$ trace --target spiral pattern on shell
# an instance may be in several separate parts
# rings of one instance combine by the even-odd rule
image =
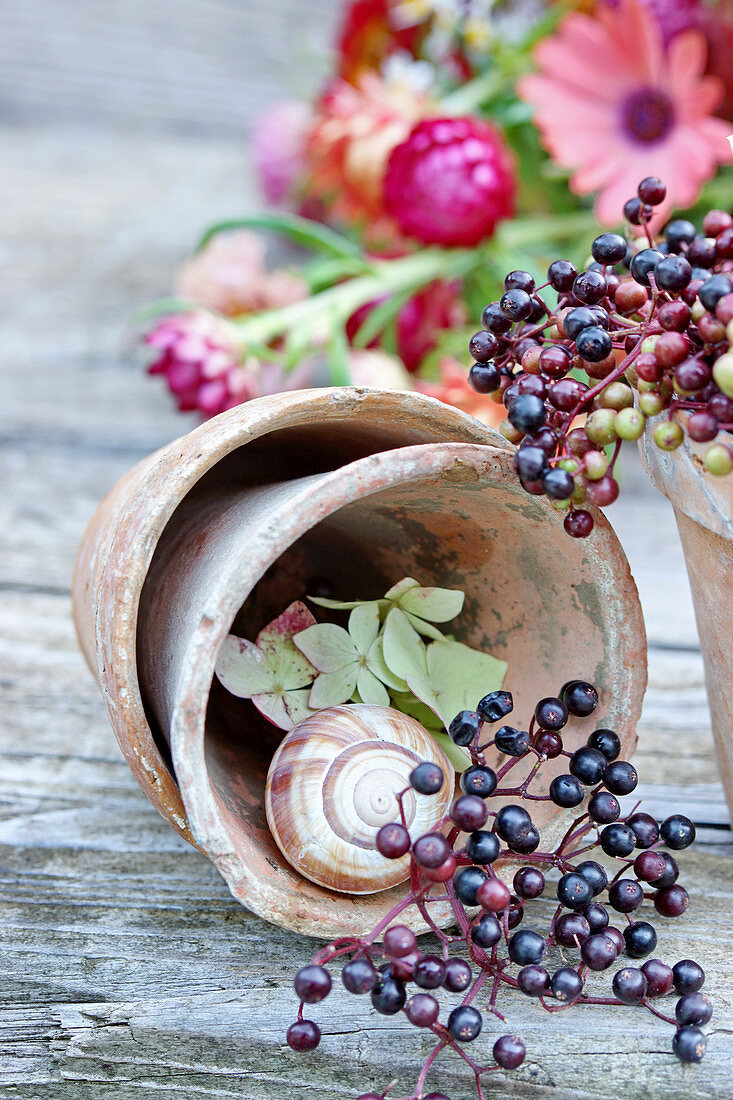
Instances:
[[[446,813],[454,793],[455,779],[453,769],[435,740],[417,721],[389,707],[355,704],[327,708],[303,720],[283,739],[270,764],[266,787],[266,812],[270,830],[285,859],[304,877],[331,890],[356,894],[377,893],[409,878],[410,854],[398,860],[388,860],[376,850],[376,834],[383,825],[400,820],[396,794],[409,786],[409,773],[424,759],[440,765],[445,777],[443,786],[436,796],[425,797],[410,789],[403,799],[406,824],[413,840],[431,830]]]

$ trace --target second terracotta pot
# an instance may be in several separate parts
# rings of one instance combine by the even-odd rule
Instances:
[[[377,597],[402,576],[467,591],[466,607],[455,628],[459,638],[508,661],[507,685],[515,694],[517,720],[527,720],[534,701],[574,676],[592,679],[602,691],[596,723],[615,727],[630,754],[645,683],[645,638],[636,591],[618,541],[601,516],[590,540],[571,541],[546,499],[527,496],[518,485],[502,440],[471,418],[417,395],[338,390],[286,394],[253,402],[216,418],[142,464],[125,479],[101,507],[82,546],[75,582],[76,614],[83,646],[105,693],[115,733],[142,787],[163,814],[214,860],[235,896],[255,912],[286,927],[320,936],[362,933],[390,908],[401,888],[371,897],[342,897],[302,879],[282,858],[267,829],[263,795],[268,764],[282,733],[262,720],[250,703],[227,695],[213,676],[219,648],[230,630],[251,639],[264,624],[325,576],[340,597]],[[574,748],[593,726],[569,725],[566,742]],[[542,802],[538,822],[552,835],[554,807]]]

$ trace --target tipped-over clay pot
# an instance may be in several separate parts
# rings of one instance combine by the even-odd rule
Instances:
[[[572,678],[586,677],[598,685],[602,698],[594,719],[566,727],[568,746],[580,744],[596,724],[617,729],[626,755],[632,751],[646,676],[644,629],[636,590],[617,538],[600,514],[590,539],[572,540],[548,502],[520,490],[504,440],[472,418],[420,394],[346,389],[289,392],[251,402],[224,413],[147,459],[125,477],[100,506],[84,538],[74,580],[75,615],[82,647],[103,691],[115,734],[139,784],[161,814],[214,861],[236,898],[260,915],[285,927],[320,936],[363,933],[393,906],[403,886],[370,896],[342,896],[305,880],[285,862],[266,826],[264,789],[268,766],[283,733],[265,722],[250,703],[227,694],[213,675],[219,648],[230,630],[247,639],[325,577],[338,598],[374,598],[407,574],[425,584],[464,589],[466,605],[455,625],[457,638],[507,661],[517,720],[528,721],[534,702]],[[535,818],[552,833],[556,807],[540,801]]]
[[[686,436],[683,444],[673,452],[662,451],[652,443],[645,432],[640,442],[643,463],[652,482],[672,503],[683,549],[690,583],[704,662],[706,684],[719,766],[729,808],[733,815],[733,657],[730,639],[733,635],[733,475],[715,477],[704,470],[702,458],[708,445],[697,444]]]

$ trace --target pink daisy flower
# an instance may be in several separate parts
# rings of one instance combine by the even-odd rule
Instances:
[[[658,211],[659,222],[675,207],[693,205],[704,183],[713,176],[718,165],[730,159],[729,124],[712,115],[722,100],[723,88],[719,79],[705,75],[706,45],[702,33],[689,29],[676,35],[665,51],[658,22],[648,8],[637,0],[619,0],[617,7],[601,6],[594,17],[573,12],[561,23],[558,33],[542,42],[535,53],[540,71],[519,82],[519,94],[534,107],[535,119],[544,144],[557,164],[572,171],[570,185],[577,194],[599,193],[595,209],[601,224],[618,224],[623,203],[636,192],[638,181],[651,174],[663,178],[667,185],[667,201]]]

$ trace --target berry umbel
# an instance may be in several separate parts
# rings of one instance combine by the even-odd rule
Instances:
[[[492,1061],[484,1050],[487,1015],[504,1022],[506,993],[513,988],[551,1013],[591,1004],[643,1007],[673,1027],[672,1049],[683,1062],[701,1061],[708,1041],[702,1029],[711,1020],[712,1005],[700,991],[706,978],[699,964],[686,958],[671,966],[652,956],[659,937],[645,913],[645,901],[664,918],[679,916],[688,905],[689,895],[677,882],[679,867],[664,845],[676,852],[692,844],[695,833],[692,821],[677,813],[660,823],[637,807],[623,815],[618,797],[631,793],[638,782],[634,767],[619,758],[621,742],[613,730],[596,727],[580,747],[566,749],[563,738],[577,745],[577,726],[565,728],[570,719],[589,719],[600,699],[593,685],[576,679],[539,701],[526,731],[499,724],[514,708],[510,692],[492,692],[450,724],[450,736],[469,751],[472,765],[462,774],[460,793],[433,832],[410,841],[402,799],[430,796],[443,785],[435,764],[419,763],[410,775],[410,785],[396,796],[401,820],[382,827],[377,836],[378,850],[391,859],[410,852],[412,869],[409,891],[368,936],[342,938],[319,951],[295,976],[294,987],[301,1002],[298,1018],[288,1031],[287,1042],[297,1053],[314,1050],[322,1035],[316,1022],[303,1018],[304,1005],[315,1006],[331,992],[332,978],[325,966],[343,959],[342,982],[349,994],[370,995],[372,1007],[385,1017],[402,1013],[413,1026],[432,1033],[435,1042],[410,1093],[394,1100],[451,1100],[442,1093],[427,1092],[429,1072],[439,1054],[451,1049],[473,1072],[480,1099],[484,1074],[517,1069],[526,1057],[525,1043],[512,1032],[497,1037],[491,1028]],[[546,849],[532,817],[532,807],[547,801],[574,809],[561,842]],[[428,926],[440,942],[439,953],[424,953],[406,922],[409,913]],[[457,931],[446,934],[432,916],[434,903],[451,905]],[[548,927],[531,904],[542,895],[558,899]],[[605,234],[596,251],[606,256],[621,252],[611,234]],[[615,870],[590,858],[597,848],[619,863]],[[658,1000],[673,992],[678,998],[673,1012],[661,1012]],[[456,997],[443,1009],[434,992],[440,989]],[[366,1091],[359,1100],[381,1100],[384,1092]],[[511,288],[524,291],[528,281],[517,277]],[[488,749],[503,762],[487,764]],[[548,785],[548,761],[555,775]]]

